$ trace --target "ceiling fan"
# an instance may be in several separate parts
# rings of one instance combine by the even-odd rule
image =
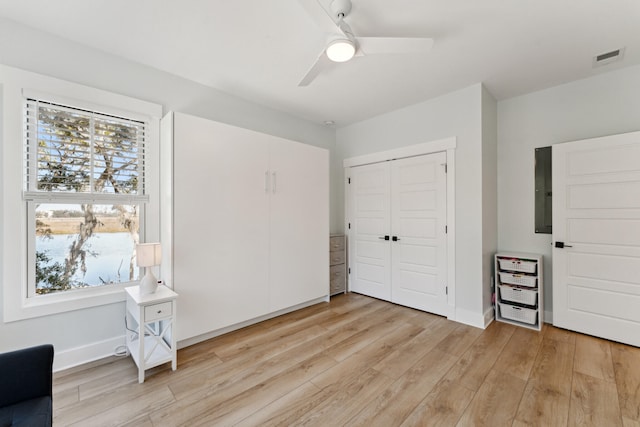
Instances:
[[[327,11],[317,0],[299,0],[299,2],[314,20],[329,36],[327,43],[315,62],[297,86],[307,86],[324,70],[336,62],[347,62],[355,56],[360,56],[376,54],[417,54],[429,52],[434,42],[432,38],[400,37],[359,37],[355,36],[349,25],[343,20],[348,16],[352,8],[351,0],[333,0],[330,6],[331,12]]]

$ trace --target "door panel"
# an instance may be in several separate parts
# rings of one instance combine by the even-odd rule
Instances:
[[[599,289],[585,288],[571,285],[568,290],[569,296],[569,309],[575,311],[588,312],[593,316],[598,316],[606,318],[616,318],[637,323],[640,322],[640,312],[638,308],[640,305],[640,296],[635,295],[620,299],[617,297],[616,293]]]
[[[388,232],[388,226],[383,218],[368,218],[359,218],[358,223],[359,229],[361,233],[368,235],[379,235],[381,236]]]
[[[426,273],[421,273],[416,271],[412,271],[408,269],[405,269],[398,272],[398,276],[403,286],[403,291],[413,292],[421,294],[425,294],[434,295],[438,293],[437,284],[437,275]]]
[[[385,286],[384,278],[388,274],[385,270],[384,265],[369,263],[362,263],[359,267],[358,273],[359,273],[358,277],[360,280],[368,282],[369,285],[375,285],[380,287]],[[387,298],[383,298],[387,300]]]
[[[570,176],[586,176],[595,174],[618,173],[628,171],[637,171],[638,167],[636,159],[640,157],[640,146],[632,145],[621,145],[623,146],[611,147],[608,149],[600,149],[580,151],[574,151],[568,160],[568,172]]]
[[[409,211],[426,211],[435,210],[437,200],[436,191],[435,189],[431,189],[427,190],[417,191],[404,190],[399,196],[397,201],[399,204],[398,211],[408,212]],[[410,184],[405,184],[403,185],[407,186]]]
[[[575,218],[567,220],[567,240],[574,242],[598,244],[614,244],[620,246],[631,246],[640,247],[640,220],[600,219]]]
[[[368,259],[373,260],[383,259],[386,255],[386,245],[380,243],[376,241],[368,241],[362,240],[356,243],[356,252],[358,256],[364,259]]]
[[[569,253],[567,270],[570,275],[578,280],[582,278],[601,280],[605,281],[602,286],[606,287],[608,282],[621,282],[638,286],[638,291],[640,291],[640,277],[638,273],[640,270],[640,258],[636,258],[625,256],[620,256],[583,253]]]
[[[405,263],[417,265],[427,265],[434,268],[437,264],[437,247],[399,245],[400,257]]]
[[[553,325],[639,346],[640,340],[640,132],[553,145],[553,240],[564,242],[565,248],[553,248]]]
[[[404,305],[437,314],[447,315],[446,288],[446,236],[445,232],[446,212],[446,177],[444,165],[447,161],[445,152],[393,161],[391,168],[391,234],[399,239],[391,242],[392,276],[392,301]]]
[[[436,239],[437,237],[436,231],[437,219],[433,218],[403,218],[399,223],[397,233],[399,235],[410,236],[428,239]]]
[[[634,181],[630,182],[616,182],[597,184],[582,183],[579,185],[572,185],[567,188],[567,207],[573,209],[613,209],[640,208],[640,181]]]
[[[389,162],[384,163],[361,166],[351,168],[351,200],[350,204],[351,218],[351,231],[349,235],[349,263],[351,271],[349,278],[349,290],[386,300],[391,300],[390,273],[390,240],[384,240],[385,235],[390,236],[389,190],[390,192]]]

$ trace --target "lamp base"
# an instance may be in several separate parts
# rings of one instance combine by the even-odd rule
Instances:
[[[151,268],[147,268],[145,276],[140,280],[140,294],[151,294],[156,292],[158,285],[156,278],[151,271]]]

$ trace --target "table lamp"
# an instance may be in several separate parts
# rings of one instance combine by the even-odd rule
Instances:
[[[157,280],[152,271],[152,266],[160,265],[161,261],[161,243],[142,243],[136,245],[136,253],[137,265],[140,267],[145,267],[145,275],[140,281],[140,294],[151,294],[156,291],[158,284]]]

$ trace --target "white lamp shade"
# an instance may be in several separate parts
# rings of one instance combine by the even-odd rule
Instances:
[[[143,243],[136,245],[136,253],[137,265],[141,267],[149,267],[153,266],[160,265],[161,261],[161,243]]]
[[[326,50],[326,54],[328,58],[332,61],[337,62],[345,62],[353,58],[355,51],[355,46],[353,42],[347,39],[337,39],[330,43]]]

